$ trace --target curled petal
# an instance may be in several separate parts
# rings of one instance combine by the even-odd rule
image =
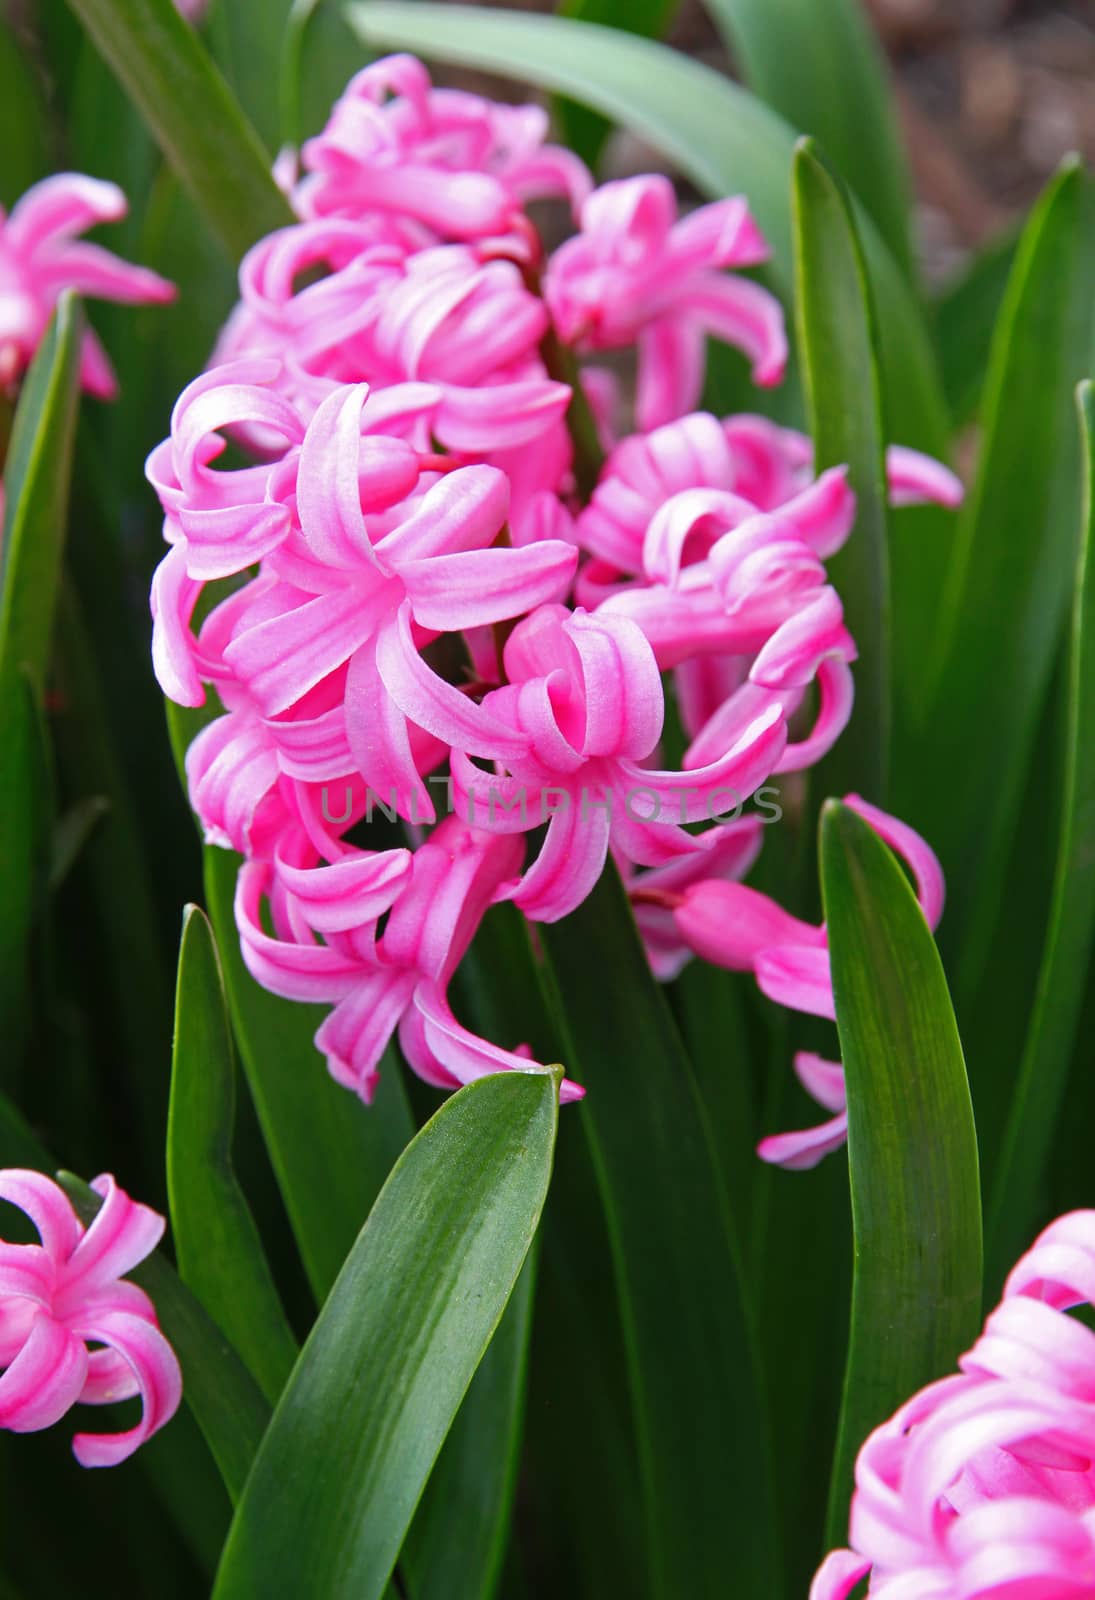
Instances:
[[[65,1262],[76,1247],[84,1231],[68,1198],[58,1185],[41,1173],[29,1169],[8,1168],[0,1170],[0,1198],[16,1206],[26,1214],[34,1224],[46,1254],[57,1263]]]
[[[144,1318],[123,1310],[110,1310],[97,1314],[93,1325],[78,1329],[83,1337],[102,1342],[128,1365],[142,1403],[142,1415],[139,1423],[127,1431],[114,1434],[77,1434],[73,1441],[73,1451],[80,1464],[86,1467],[114,1466],[125,1460],[143,1443],[171,1419],[178,1407],[182,1392],[182,1375],[173,1350],[159,1329]],[[96,1394],[96,1399],[112,1398]]]
[[[436,983],[424,981],[415,989],[414,1004],[422,1020],[424,1043],[436,1059],[458,1082],[466,1084],[480,1077],[505,1070],[543,1074],[545,1068],[521,1054],[504,1050],[478,1037],[457,1022],[440,987]],[[583,1098],[585,1091],[576,1084],[564,1079],[560,1091],[560,1099],[563,1103]]]
[[[767,1163],[796,1171],[809,1170],[815,1167],[827,1156],[843,1146],[847,1138],[847,1112],[842,1112],[830,1120],[811,1129],[769,1136],[760,1141],[757,1147],[757,1155]]]
[[[885,453],[891,505],[901,506],[929,503],[935,503],[950,509],[958,509],[964,498],[964,487],[960,479],[940,462],[922,453],[903,446],[890,445]]]
[[[829,955],[826,949],[785,946],[763,950],[756,958],[754,970],[758,986],[768,998],[791,1009],[836,1021],[832,988]]]
[[[942,916],[945,898],[945,881],[938,858],[919,834],[906,824],[853,794],[845,796],[845,803],[867,821],[880,837],[906,861],[916,880],[918,898],[928,926],[934,931]]]
[[[78,1296],[85,1296],[121,1277],[149,1255],[163,1236],[165,1219],[149,1207],[134,1201],[117,1185],[112,1175],[103,1174],[92,1180],[91,1188],[103,1198],[103,1203],[69,1259],[59,1286],[56,1304],[59,1313]]]
[[[353,1091],[367,1104],[371,1102],[379,1076],[378,1065],[394,1031],[411,998],[416,976],[405,971],[379,969],[363,975],[358,983],[340,1002],[320,1026],[315,1036],[316,1047],[326,1056],[328,1069],[335,1080]]]
[[[0,1377],[0,1427],[16,1432],[30,1432],[49,1427],[60,1419],[77,1400],[85,1382],[87,1370],[87,1354],[82,1341],[43,1310],[34,1316],[25,1344]]]

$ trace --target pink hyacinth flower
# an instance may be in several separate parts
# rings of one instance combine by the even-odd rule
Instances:
[[[659,428],[624,439],[611,451],[589,505],[578,515],[576,530],[579,544],[596,559],[585,570],[578,588],[578,601],[592,607],[623,579],[644,575],[647,531],[667,501],[687,490],[723,490],[755,511],[776,513],[810,489],[815,480],[812,443],[803,433],[782,427],[762,417],[745,414],[719,420],[707,413],[694,413]],[[892,446],[886,454],[891,503],[900,505],[934,502],[951,508],[961,503],[963,487],[954,474],[933,459],[904,447]],[[850,529],[855,503],[849,494],[843,505],[829,507],[834,519],[826,538],[826,553],[831,554]],[[713,541],[693,537],[688,559],[700,559]],[[816,530],[812,537],[816,549],[821,550]]]
[[[75,1403],[106,1404],[140,1395],[142,1406],[141,1422],[123,1433],[75,1435],[72,1447],[84,1467],[110,1466],[122,1462],[175,1415],[182,1393],[181,1371],[173,1351],[158,1327],[155,1310],[145,1291],[122,1277],[152,1252],[164,1231],[164,1219],[146,1206],[135,1203],[104,1173],[90,1185],[104,1202],[86,1230],[61,1187],[40,1173],[21,1169],[0,1170],[0,1198],[21,1209],[33,1223],[41,1241],[36,1245],[0,1244],[0,1400],[0,1426],[16,1432],[36,1431],[56,1423]]]
[[[434,88],[424,64],[409,55],[395,55],[372,63],[354,77],[333,109],[325,130],[302,147],[304,175],[292,193],[300,216],[362,217],[381,212],[412,220],[426,230],[422,243],[504,235],[519,223],[525,200],[561,194],[577,209],[592,185],[581,160],[568,151],[545,144],[547,116],[539,106],[504,106],[465,92]]]
[[[643,871],[636,871],[625,861],[621,863],[622,875],[631,897],[636,923],[654,975],[664,982],[673,981],[695,954],[681,938],[668,901],[680,895],[691,884],[720,877],[737,882],[750,870],[760,852],[763,821],[759,815],[748,815],[723,823],[698,836],[699,850]]]
[[[745,351],[752,363],[754,381],[766,386],[780,382],[786,364],[787,346],[782,310],[774,296],[750,280],[729,275],[722,269],[754,266],[768,259],[769,249],[741,197],[707,205],[678,221],[674,187],[664,176],[652,175],[608,183],[593,192],[581,208],[581,232],[553,253],[545,279],[545,294],[561,339],[583,351],[611,350],[637,344],[639,352],[637,415],[640,428],[647,431],[693,410],[702,392],[706,339],[711,335]]]
[[[175,298],[175,286],[148,269],[127,263],[100,247],[75,237],[96,224],[120,220],[127,212],[126,197],[116,185],[73,173],[60,173],[29,188],[6,217],[0,211],[0,382],[9,383],[20,377],[34,355],[62,290],[73,289],[85,296],[129,304],[164,303]],[[89,329],[83,336],[80,375],[83,388],[99,398],[112,399],[118,390],[113,370],[97,336]]]
[[[741,805],[772,773],[786,743],[786,727],[777,696],[757,712],[707,767],[682,773],[645,767],[661,735],[664,706],[661,682],[650,646],[631,620],[545,605],[516,626],[504,649],[507,684],[486,694],[482,705],[495,721],[510,728],[520,753],[502,757],[505,775],[483,772],[457,747],[451,759],[458,810],[478,826],[506,833],[525,833],[547,821],[547,835],[535,861],[507,893],[531,920],[555,921],[571,912],[591,891],[603,870],[610,845],[627,861],[652,867],[704,848],[682,824],[713,819]]]
[[[325,1054],[331,1076],[369,1102],[374,1094],[381,1056],[397,1028],[403,1054],[417,1074],[431,1084],[450,1089],[500,1070],[535,1071],[544,1069],[519,1050],[507,1051],[473,1034],[456,1020],[445,996],[448,983],[499,887],[512,878],[522,856],[519,841],[468,828],[458,816],[447,816],[415,852],[352,853],[330,866],[318,866],[305,850],[295,862],[280,854],[273,865],[251,862],[241,869],[235,908],[244,958],[255,980],[273,992],[300,1000],[334,1002],[334,1008],[316,1033],[316,1047]],[[264,895],[269,899],[276,935],[267,935],[259,913]],[[561,1099],[580,1098],[582,1089],[564,1081]],[[383,932],[377,935],[378,920],[386,915]]]
[[[846,1600],[869,1573],[871,1597],[887,1600],[1089,1600],[1095,1586],[1095,1333],[1065,1312],[1095,1303],[1095,1211],[1067,1214],[1049,1226],[1014,1269],[977,1345],[961,1360],[962,1375],[944,1379],[921,1392],[868,1438],[858,1457],[849,1531],[852,1549],[830,1553],[814,1580],[810,1600]]]
[[[764,996],[792,1010],[835,1021],[835,1013],[826,930],[795,918],[768,897],[742,884],[713,879],[686,887],[672,912],[680,937],[698,956],[730,970],[751,971]],[[765,1138],[758,1147],[758,1154],[767,1161],[798,1170],[810,1168],[845,1142],[847,1130],[846,1098],[842,1065],[808,1053],[799,1053],[794,1060],[795,1073],[812,1097],[834,1116],[816,1128]],[[910,827],[853,794],[844,799],[907,862],[915,877],[919,904],[933,932],[943,912],[945,887],[938,860],[922,838]]]

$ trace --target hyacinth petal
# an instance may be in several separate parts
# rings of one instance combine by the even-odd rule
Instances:
[[[965,491],[961,480],[938,460],[905,446],[891,445],[886,450],[886,464],[890,503],[897,507],[927,503],[935,503],[950,509],[957,509],[963,502]]]
[[[370,590],[355,586],[318,596],[254,626],[232,640],[224,652],[225,661],[249,691],[262,714],[269,717],[284,711],[345,662],[372,636],[383,617],[391,610],[392,600],[386,587]]]
[[[699,318],[708,333],[742,350],[751,363],[753,381],[763,388],[778,385],[784,376],[788,354],[788,344],[782,306],[772,293],[749,279],[709,274],[688,291],[687,308]]]
[[[771,898],[747,886],[722,879],[709,879],[684,888],[682,901],[673,914],[682,938],[699,956],[729,970],[752,971],[760,952],[780,946],[817,946],[824,940],[820,930],[788,913]]]
[[[310,1001],[335,1001],[352,992],[361,975],[361,961],[327,945],[290,943],[270,936],[263,929],[260,916],[260,903],[270,881],[271,869],[267,863],[252,860],[240,868],[235,898],[235,915],[244,961],[255,980],[273,993],[290,999]]]
[[[839,657],[829,657],[818,664],[816,675],[818,691],[818,708],[813,727],[808,735],[788,744],[773,770],[775,774],[805,770],[817,763],[834,745],[850,721],[854,704],[855,687],[853,674],[847,662]]]
[[[460,1083],[469,1083],[480,1077],[503,1070],[543,1073],[544,1068],[525,1055],[507,1051],[480,1038],[463,1027],[453,1015],[442,990],[437,983],[424,979],[415,990],[414,1005],[422,1020],[424,1043],[440,1064]],[[565,1079],[560,1089],[560,1099],[563,1103],[583,1099],[585,1090]]]
[[[440,442],[455,452],[491,453],[529,444],[538,439],[562,420],[570,401],[571,391],[568,385],[546,379],[530,379],[506,384],[486,384],[478,388],[446,386],[436,414],[435,431]]]
[[[484,549],[492,544],[503,527],[509,507],[509,485],[505,474],[492,466],[474,465],[449,472],[428,490],[409,517],[379,541],[376,550],[388,567],[399,571],[404,562],[451,554],[459,551]]]
[[[112,402],[117,396],[118,386],[113,367],[98,337],[92,329],[87,328],[81,341],[80,358],[80,382],[83,389],[98,399]]]
[[[116,184],[72,172],[54,174],[34,185],[14,205],[4,227],[7,244],[22,253],[32,252],[45,243],[69,239],[97,224],[121,220],[129,209],[124,193]]]
[[[847,1600],[871,1569],[871,1564],[849,1550],[838,1550],[830,1553],[815,1576],[810,1589],[808,1600]]]
[[[82,1336],[104,1343],[128,1364],[142,1401],[142,1415],[138,1424],[129,1430],[113,1434],[77,1434],[73,1441],[73,1451],[80,1464],[86,1467],[114,1466],[125,1460],[174,1415],[182,1396],[182,1375],[172,1348],[154,1324],[125,1310],[108,1310],[98,1313],[92,1325],[80,1329]]]
[[[638,339],[639,365],[636,401],[636,419],[643,432],[658,428],[693,410],[700,399],[705,365],[705,335],[702,327],[684,318],[671,315],[655,319],[642,329]]]
[[[1061,1311],[1080,1304],[1095,1305],[1095,1210],[1078,1210],[1063,1215],[1048,1226],[1014,1267],[1005,1284],[1004,1298],[1021,1295],[1042,1300]]]
[[[758,954],[754,970],[758,986],[769,999],[788,1008],[835,1021],[835,1013],[828,950],[786,946],[767,949]]]
[[[745,727],[728,750],[719,758],[705,765],[674,772],[642,768],[624,760],[620,762],[621,772],[637,787],[645,787],[657,794],[660,801],[675,812],[674,820],[685,822],[711,820],[713,802],[720,794],[727,798],[734,796],[734,806],[743,803],[774,771],[786,743],[786,725],[781,704],[775,703],[760,711]],[[718,809],[723,811],[734,808],[720,805]]]
[[[586,756],[612,755],[641,760],[650,754],[661,735],[664,721],[664,696],[654,654],[640,628],[625,618],[595,616],[576,611],[569,620],[568,631],[577,652],[583,681],[585,708],[585,727],[582,750]]]
[[[929,927],[934,931],[942,917],[945,900],[945,880],[939,860],[923,838],[909,826],[854,794],[845,796],[845,803],[866,820],[878,835],[904,859],[912,871],[916,882],[918,899]]]
[[[54,1285],[53,1250],[30,1245],[14,1245],[0,1242],[0,1313],[5,1300],[16,1297],[48,1306]]]
[[[574,547],[555,539],[517,549],[497,548],[431,556],[428,560],[402,562],[399,570],[417,623],[435,631],[455,631],[517,617],[543,603],[558,601],[568,592],[577,565],[578,553]]]
[[[75,1293],[85,1296],[123,1275],[148,1256],[162,1238],[165,1227],[164,1218],[149,1207],[134,1201],[118,1186],[111,1174],[103,1174],[92,1180],[91,1187],[104,1201],[68,1261],[59,1290],[58,1303],[65,1302]]]
[[[287,890],[293,894],[310,927],[321,933],[347,931],[377,918],[390,909],[395,898],[410,878],[412,859],[410,850],[394,849],[382,852],[363,852],[329,866],[304,868],[295,867],[278,857],[276,864],[277,875]]]
[[[758,266],[770,258],[770,248],[748,207],[748,201],[740,195],[697,208],[679,220],[672,230],[672,252],[674,263],[679,270],[710,264],[721,268]]]
[[[664,502],[652,516],[643,538],[642,555],[643,573],[649,581],[674,585],[678,582],[685,546],[692,535],[706,531],[715,537],[735,528],[757,513],[751,502],[729,490],[697,487],[682,490]]]
[[[361,417],[370,389],[365,383],[335,390],[318,408],[308,428],[301,448],[297,487],[297,503],[303,538],[317,559],[339,566],[364,561],[375,566],[376,559],[366,532],[365,521],[361,509],[358,468],[361,443]]]
[[[779,515],[793,522],[797,531],[821,559],[827,560],[841,548],[852,530],[856,509],[856,497],[848,482],[848,469],[843,465],[826,470],[809,486],[779,506]]]
[[[826,656],[838,655],[847,660],[855,659],[855,646],[844,625],[842,603],[832,585],[825,585],[816,596],[794,613],[774,631],[756,657],[749,673],[750,681],[768,688],[780,690],[805,686],[814,680],[820,663]]]
[[[767,1163],[795,1171],[811,1170],[830,1154],[843,1146],[847,1138],[848,1115],[845,1110],[828,1121],[810,1129],[769,1136],[761,1140],[757,1146],[757,1155]]]
[[[394,805],[399,815],[422,822],[436,820],[433,803],[416,765],[406,716],[389,696],[378,672],[375,646],[372,640],[351,658],[345,686],[345,731],[354,764],[382,805]]]
[[[44,1250],[54,1261],[63,1262],[68,1259],[85,1232],[67,1198],[54,1182],[41,1173],[28,1169],[8,1168],[0,1170],[0,1198],[18,1207],[30,1218],[36,1228]]]
[[[335,1080],[355,1093],[367,1104],[371,1102],[379,1076],[378,1065],[397,1025],[411,999],[415,981],[414,974],[399,969],[363,972],[357,984],[338,1004],[316,1031],[315,1046],[325,1055],[329,1072]]]
[[[177,292],[175,285],[152,270],[125,261],[99,246],[85,241],[69,243],[55,255],[44,257],[36,268],[36,276],[41,283],[73,288],[83,295],[108,299],[120,304],[169,303],[175,299]]]
[[[826,1109],[835,1112],[843,1111],[846,1107],[846,1087],[843,1067],[840,1062],[835,1062],[811,1052],[800,1051],[795,1054],[793,1064],[796,1075],[811,1096]]]
[[[554,922],[571,913],[588,897],[602,874],[607,858],[611,823],[608,810],[583,790],[580,804],[572,797],[569,804],[552,816],[538,856],[510,896],[531,921]]]
[[[204,704],[205,696],[195,662],[196,645],[189,624],[203,586],[188,576],[186,568],[187,554],[185,543],[174,544],[156,568],[151,588],[151,611],[153,619],[152,664],[157,681],[166,696],[177,704],[195,707]]]
[[[87,1355],[84,1345],[76,1335],[42,1311],[35,1315],[25,1343],[0,1377],[0,1427],[16,1432],[32,1432],[51,1426],[63,1416],[76,1401],[84,1385],[87,1369]]]
[[[421,658],[411,632],[411,603],[405,600],[394,624],[382,628],[376,642],[377,669],[385,688],[405,716],[448,745],[488,757],[501,759],[521,755],[525,742],[482,707],[434,673]]]

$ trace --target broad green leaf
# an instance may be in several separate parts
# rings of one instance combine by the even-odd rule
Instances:
[[[821,788],[831,792],[861,791],[880,804],[886,793],[890,713],[889,599],[887,498],[875,318],[863,256],[847,197],[840,183],[814,153],[811,143],[803,140],[795,154],[793,188],[796,249],[796,299],[798,338],[817,469],[846,464],[857,502],[856,522],[850,538],[829,563],[830,577],[842,599],[846,622],[859,651],[855,669],[855,706],[849,727],[825,764]]]
[[[285,1000],[266,992],[252,979],[241,957],[232,904],[240,858],[216,847],[205,847],[206,902],[220,952],[233,1029],[269,1154],[311,1286],[319,1304],[325,1299],[393,1164],[411,1137],[413,1126],[393,1052],[388,1051],[374,1105],[366,1107],[330,1078],[312,1037],[327,1008]]]
[[[1080,422],[1084,440],[1085,486],[1082,538],[1073,609],[1062,808],[1053,899],[1036,998],[993,1189],[989,1217],[990,1286],[997,1284],[1029,1240],[1038,1219],[1039,1184],[1044,1180],[1073,1052],[1095,932],[1095,390],[1086,382],[1079,391]]]
[[[821,871],[840,1047],[846,1077],[855,1267],[845,1391],[830,1502],[830,1543],[844,1543],[855,1457],[867,1434],[924,1384],[949,1372],[980,1329],[982,1247],[977,1142],[963,1057],[941,963],[916,899],[895,858],[866,822],[842,804],[829,801],[821,822]]]
[[[494,1337],[476,1372],[428,1482],[401,1553],[400,1569],[415,1600],[489,1600],[498,1590],[509,1537],[520,1450],[535,1281],[535,1250],[530,1251]]]
[[[600,24],[648,38],[659,38],[664,34],[679,6],[679,0],[561,0],[556,14],[573,20]],[[606,119],[582,104],[563,98],[553,107],[560,126],[561,141],[580,155],[594,169],[611,126]]]
[[[947,284],[933,304],[942,383],[954,425],[963,426],[975,415],[980,402],[990,359],[993,334],[1015,260],[1018,235],[1010,228],[976,254],[955,279]]]
[[[725,1595],[728,1572],[743,1594],[768,1594],[778,1589],[780,1564],[767,1422],[751,1313],[726,1197],[712,1146],[713,1136],[690,1064],[662,992],[651,973],[619,878],[611,864],[589,899],[565,921],[540,929],[567,1069],[587,1090],[587,1100],[569,1116],[580,1117],[590,1143],[614,1256],[632,1399],[643,1499],[639,1519],[645,1536],[651,1591],[658,1597]]]
[[[372,1600],[383,1593],[416,1504],[454,1416],[506,1306],[536,1230],[549,1184],[557,1118],[559,1073],[506,1073],[481,1079],[450,1098],[405,1151],[380,1196],[317,1321],[277,1409],[234,1520],[214,1592],[218,1600],[266,1593],[321,1594],[332,1599]]]
[[[1092,316],[1089,275],[1077,275],[1080,240],[1088,233],[1083,174],[1068,162],[1043,196],[1025,229],[994,339],[984,412],[985,435],[976,481],[961,518],[940,609],[935,652],[925,666],[927,709],[909,764],[915,816],[943,860],[952,890],[943,940],[959,951],[955,981],[960,1008],[976,988],[1003,896],[1023,781],[1064,620],[1076,539],[1076,433],[1070,415],[1074,387],[1090,360]]]
[[[68,0],[87,31],[143,117],[166,156],[233,260],[239,258],[260,236],[293,221],[291,210],[272,179],[267,153],[196,32],[177,12],[171,0]]]
[[[38,708],[44,695],[66,526],[78,384],[82,316],[74,297],[64,296],[23,384],[4,472],[4,525],[0,547],[0,884],[0,1028],[4,1034],[9,1075],[17,1063],[25,1034],[27,947],[39,884],[43,841],[52,829],[52,802],[45,782]]]
[[[297,1356],[297,1347],[269,1271],[258,1231],[232,1162],[232,1139],[235,1117],[235,1070],[225,997],[215,942],[207,919],[197,907],[185,910],[179,960],[167,1154],[167,1176],[174,1243],[180,1276],[224,1330],[270,1402],[277,1400]]]
[[[803,134],[815,136],[838,172],[870,213],[895,260],[912,277],[913,263],[909,230],[911,191],[885,60],[859,0],[704,0],[749,88]]]
[[[660,44],[591,23],[417,0],[369,0],[369,4],[350,4],[345,13],[367,46],[410,49],[423,56],[514,76],[581,101],[630,130],[670,158],[709,199],[744,192],[772,248],[776,275],[786,292],[792,281],[792,236],[788,181],[796,133],[781,117],[714,70]],[[945,439],[944,406],[922,311],[875,227],[864,217],[862,229],[881,330],[887,419],[896,440],[940,453]]]
[[[286,136],[281,126],[278,84],[282,46],[292,0],[213,0],[203,25],[211,52],[238,98],[244,113],[250,120],[269,151],[276,152]]]
[[[160,1326],[174,1349],[182,1370],[185,1397],[209,1445],[233,1501],[238,1500],[270,1418],[270,1408],[230,1342],[159,1251],[155,1251],[128,1274],[153,1300]],[[93,1220],[101,1203],[99,1196],[80,1178],[63,1170],[56,1175],[85,1224]]]
[[[0,205],[9,210],[22,193],[45,174],[49,166],[49,130],[41,85],[30,62],[6,24],[0,24]]]

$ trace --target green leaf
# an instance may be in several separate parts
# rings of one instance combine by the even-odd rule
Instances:
[[[183,1375],[184,1395],[209,1445],[233,1501],[238,1500],[270,1418],[270,1408],[230,1342],[159,1251],[155,1251],[128,1274],[153,1299],[159,1323],[177,1355]],[[56,1175],[85,1224],[92,1221],[102,1203],[99,1196],[81,1179],[62,1170]]]
[[[227,1011],[216,946],[209,923],[198,907],[188,907],[184,914],[177,985],[167,1165],[171,1217],[179,1274],[229,1337],[271,1404],[276,1401],[295,1362],[298,1349],[270,1274],[257,1228],[233,1167],[231,1146],[235,1115],[235,1072]]]
[[[522,1430],[536,1265],[534,1248],[529,1253],[503,1317],[474,1377],[432,1473],[400,1555],[400,1569],[415,1600],[488,1600],[497,1592],[510,1533]]]
[[[1018,235],[1010,228],[974,256],[959,275],[944,288],[935,301],[934,310],[942,383],[954,425],[958,428],[969,422],[978,409],[989,364],[993,335],[1015,261]]]
[[[5,519],[0,554],[0,883],[0,1028],[5,1038],[9,1076],[18,1060],[25,1033],[27,947],[41,873],[44,842],[52,829],[52,802],[45,776],[38,708],[44,695],[66,527],[78,385],[82,318],[77,301],[68,294],[61,301],[23,384],[4,472]]]
[[[712,69],[660,44],[589,23],[418,0],[371,0],[347,6],[346,15],[367,46],[410,49],[428,57],[514,76],[574,98],[626,127],[668,157],[709,199],[744,192],[772,248],[776,273],[785,291],[792,280],[792,235],[788,184],[796,133],[781,117]],[[923,314],[904,277],[868,219],[863,219],[863,235],[879,317],[887,417],[895,438],[919,448],[942,452],[945,438],[944,406]]]
[[[215,1591],[218,1600],[264,1593],[313,1594],[367,1600],[382,1594],[433,1462],[513,1289],[538,1224],[550,1177],[557,1118],[558,1073],[508,1073],[480,1079],[446,1101],[397,1163],[323,1309],[279,1404],[230,1531]]]
[[[5,680],[12,671],[27,670],[38,694],[44,692],[65,537],[83,327],[79,301],[69,292],[62,297],[23,384],[4,471],[5,516],[0,571],[3,587],[0,597],[0,675]]]
[[[245,115],[250,119],[268,150],[276,151],[283,141],[284,132],[280,125],[280,108],[277,88],[283,39],[292,0],[214,0],[205,18],[204,29],[212,54],[238,98]]]
[[[844,806],[831,800],[823,810],[821,829],[822,884],[840,1043],[848,1094],[848,1136],[855,1258],[851,1328],[843,1405],[830,1502],[830,1543],[844,1543],[855,1456],[867,1434],[924,1384],[947,1373],[976,1336],[980,1324],[982,1252],[977,1143],[963,1057],[941,963],[916,899],[895,858],[866,822]]]
[[[640,1518],[647,1544],[651,1589],[660,1598],[725,1596],[728,1571],[744,1595],[778,1592],[779,1558],[766,1416],[750,1309],[727,1203],[712,1146],[713,1135],[689,1060],[638,937],[620,879],[611,864],[590,897],[571,917],[540,929],[560,1036],[570,1073],[588,1089],[587,1100],[575,1111],[589,1138],[611,1239],[625,1340],[643,1495]]]
[[[1046,1171],[1073,1052],[1095,934],[1095,389],[1085,382],[1078,395],[1085,464],[1085,490],[1080,559],[1076,576],[1067,702],[1067,732],[1061,818],[1053,899],[1036,998],[992,1193],[989,1220],[990,1285],[1000,1281],[1018,1253],[1027,1246],[1037,1219],[1039,1188]]]
[[[1077,274],[1079,241],[1088,234],[1083,175],[1073,161],[1052,181],[1024,231],[995,337],[984,414],[985,435],[977,477],[960,522],[938,618],[936,650],[926,666],[927,711],[909,762],[916,817],[944,861],[952,893],[944,939],[960,952],[955,981],[960,1005],[975,991],[1001,906],[1025,772],[1063,626],[1076,543],[1078,474],[1072,467],[1077,441],[1071,421],[1072,394],[1090,359],[1092,315],[1089,272]]]
[[[239,258],[260,236],[295,220],[271,175],[268,155],[193,27],[184,21],[170,0],[68,0],[92,39],[141,113],[162,150],[233,260]]]
[[[574,20],[603,25],[651,39],[661,38],[679,7],[679,0],[562,0],[555,14]],[[581,104],[564,98],[558,101],[554,107],[562,142],[575,151],[594,169],[611,126],[605,118]]]
[[[312,1037],[327,1008],[285,1000],[263,990],[249,974],[241,956],[232,905],[240,858],[224,850],[207,846],[204,857],[207,906],[220,953],[234,1033],[270,1157],[310,1283],[318,1302],[322,1304],[395,1160],[411,1137],[413,1127],[397,1064],[389,1050],[373,1106],[366,1107],[330,1078]]]
[[[842,599],[846,622],[859,651],[855,671],[855,707],[849,727],[825,765],[818,787],[827,792],[861,791],[880,804],[886,793],[890,712],[888,525],[883,428],[877,364],[875,318],[862,251],[844,187],[817,158],[810,141],[803,141],[795,153],[793,187],[796,248],[796,297],[799,344],[817,470],[847,463],[857,502],[856,522],[850,538],[829,563],[830,577]]]
[[[895,260],[910,277],[914,274],[909,228],[911,189],[884,58],[859,0],[706,0],[706,5],[751,90],[804,134],[816,136],[834,167],[870,213]]]

